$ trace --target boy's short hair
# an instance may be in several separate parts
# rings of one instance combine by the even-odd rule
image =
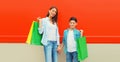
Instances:
[[[69,19],[69,23],[72,19],[73,20],[77,23],[77,18],[76,17],[72,17]]]

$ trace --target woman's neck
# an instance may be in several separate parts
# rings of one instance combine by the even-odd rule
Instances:
[[[53,24],[52,17],[48,16],[50,17],[48,17],[50,22],[51,23]]]
[[[50,22],[52,22],[52,17],[49,16],[48,19],[49,17]]]
[[[49,17],[50,21],[52,21],[52,17],[50,15]]]

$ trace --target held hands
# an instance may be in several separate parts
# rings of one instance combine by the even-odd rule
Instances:
[[[60,44],[57,48],[58,55],[59,54],[61,54],[62,50],[62,48]]]

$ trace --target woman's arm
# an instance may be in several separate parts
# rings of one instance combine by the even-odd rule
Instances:
[[[64,36],[65,38],[65,30],[64,33],[63,39],[61,44],[59,45],[57,50],[59,54],[61,53],[64,46],[65,40]]]
[[[43,28],[45,27],[43,26],[44,24],[42,20],[43,19],[39,17],[39,18],[36,19],[39,21],[39,28],[38,29],[40,34],[42,34],[44,30]]]
[[[60,37],[58,27],[57,28],[57,45],[60,45]]]

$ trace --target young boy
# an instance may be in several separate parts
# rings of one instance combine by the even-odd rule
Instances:
[[[66,62],[81,62],[77,60],[79,59],[76,57],[78,57],[77,54],[78,56],[77,51],[77,43],[76,45],[77,42],[76,41],[78,37],[79,39],[83,31],[81,29],[81,34],[80,31],[76,29],[77,21],[78,20],[74,17],[71,17],[69,21],[69,28],[64,31],[64,33],[63,42],[61,47],[65,46],[64,47],[64,49],[66,56]]]

